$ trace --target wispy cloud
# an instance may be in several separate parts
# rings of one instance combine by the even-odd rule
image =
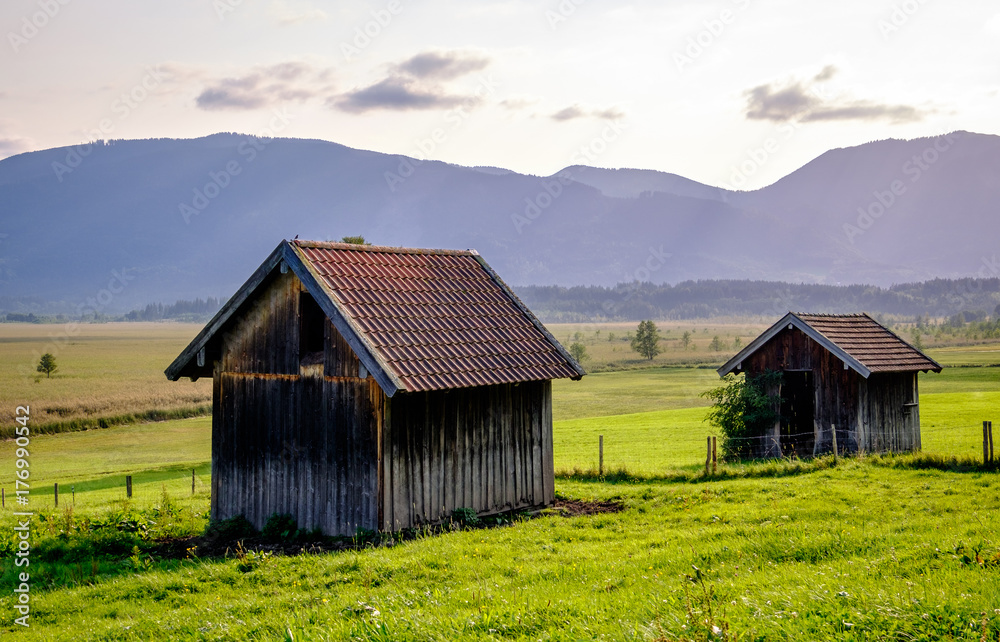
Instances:
[[[575,104],[556,111],[549,116],[552,120],[563,122],[581,118],[593,118],[607,120],[618,120],[624,117],[625,113],[617,107],[599,108],[586,108]]]
[[[747,119],[777,122],[866,121],[884,120],[894,123],[919,121],[925,118],[928,112],[913,106],[881,103],[865,99],[831,98],[823,89],[822,84],[832,79],[839,71],[835,66],[829,65],[811,79],[761,85],[745,91],[747,101],[745,115]]]
[[[240,75],[210,81],[196,98],[196,103],[199,108],[206,110],[251,110],[291,101],[300,102],[329,94],[332,89],[329,69],[319,68],[300,62],[288,62],[264,67],[256,67]]]
[[[342,110],[355,113],[362,113],[370,110],[381,109],[401,111],[440,108],[450,108],[466,102],[467,97],[447,94],[439,87],[422,88],[416,80],[401,76],[392,76],[370,86],[347,93],[335,99],[332,104]]]
[[[0,119],[0,158],[4,158],[35,149],[35,144],[33,140],[14,133],[18,127],[11,121]]]
[[[296,3],[294,6],[290,3],[284,0],[274,0],[269,7],[269,12],[272,18],[281,26],[288,26],[305,22],[317,22],[327,20],[328,14],[321,9],[304,6],[300,6],[304,3]]]
[[[476,95],[465,95],[448,90],[442,83],[486,68],[490,63],[490,59],[479,54],[461,51],[429,51],[417,54],[399,63],[391,65],[386,77],[371,85],[353,90],[332,98],[327,103],[332,107],[352,113],[362,113],[375,110],[407,111],[455,107],[461,105],[470,107],[481,101]]]
[[[396,65],[396,69],[400,72],[419,79],[450,80],[473,72],[482,70],[490,64],[490,59],[475,53],[456,51],[445,52],[435,51],[429,51],[417,54],[405,61]]]

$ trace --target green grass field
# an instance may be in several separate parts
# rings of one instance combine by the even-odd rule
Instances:
[[[624,512],[575,517],[547,516],[506,527],[435,535],[367,550],[290,556],[234,555],[227,559],[160,559],[150,556],[151,539],[199,533],[206,527],[209,501],[210,418],[206,417],[31,437],[31,498],[37,544],[32,568],[32,627],[15,626],[12,504],[13,466],[0,467],[0,481],[8,500],[0,529],[3,545],[0,628],[27,640],[773,640],[806,639],[885,640],[942,639],[1000,640],[1000,478],[968,464],[981,454],[981,422],[1000,409],[1000,368],[956,367],[920,377],[923,450],[942,464],[953,456],[966,463],[951,470],[925,469],[924,458],[905,456],[724,467],[718,479],[703,477],[706,400],[699,394],[720,381],[712,368],[665,366],[589,375],[579,382],[554,382],[556,493],[572,499],[620,501]],[[96,525],[137,518],[149,520],[146,538],[81,541]],[[991,364],[991,347],[932,350],[932,356],[950,366]],[[605,467],[614,473],[604,482],[585,473],[596,468],[598,435],[605,438]],[[0,443],[0,462],[12,462],[14,443]],[[124,475],[134,477],[134,498],[125,503]],[[92,380],[73,385],[107,396]],[[52,509],[54,482],[60,484],[60,509]],[[155,382],[152,358],[140,378]],[[40,409],[48,402],[40,392],[31,404]],[[191,468],[196,470],[196,493],[191,495]]]

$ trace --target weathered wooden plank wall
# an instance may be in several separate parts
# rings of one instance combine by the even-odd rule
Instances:
[[[546,381],[410,394],[398,394],[387,402],[383,448],[382,528],[391,530],[445,520],[456,508],[470,508],[481,514],[549,504],[555,499],[552,468],[551,383]]]
[[[272,514],[291,513],[303,529],[321,528],[326,534],[353,534],[359,528],[378,528],[378,434],[384,397],[373,378],[359,379],[358,361],[337,331],[327,320],[324,330],[324,364],[301,365],[299,351],[299,309],[301,285],[292,274],[279,276],[258,297],[225,337],[222,359],[218,369],[213,412],[213,519],[224,519],[242,514],[259,529]]]
[[[836,426],[838,447],[841,452],[873,451],[906,451],[920,448],[919,411],[919,403],[916,373],[874,373],[866,380],[854,370],[845,368],[841,360],[797,329],[783,330],[751,356],[743,366],[745,372],[755,374],[768,370],[811,370],[815,387],[813,441],[813,454],[829,453],[832,448],[831,426]],[[762,443],[759,455],[776,454]]]
[[[919,403],[917,373],[874,373],[868,380],[861,383],[859,390],[861,401],[859,416],[864,427],[861,431],[865,438],[860,445],[863,450],[876,452],[917,450],[921,448],[919,418],[919,409],[917,405],[907,405]]]

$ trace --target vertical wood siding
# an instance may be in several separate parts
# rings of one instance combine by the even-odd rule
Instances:
[[[378,528],[378,432],[384,398],[374,379],[359,379],[357,360],[335,328],[326,321],[324,363],[318,367],[299,365],[299,296],[301,285],[291,273],[277,277],[251,304],[225,337],[222,358],[216,367],[213,408],[213,520],[243,515],[259,529],[273,513],[293,514],[301,528],[319,528],[328,534],[352,535],[359,528]]]
[[[551,382],[543,381],[412,394],[398,394],[387,402],[383,453],[382,529],[391,530],[437,522],[447,518],[456,508],[470,508],[482,514],[549,504],[555,499],[552,462]]]
[[[814,388],[813,454],[820,454],[832,451],[831,426],[836,426],[838,447],[842,452],[873,451],[906,451],[920,448],[919,409],[916,405],[918,399],[916,373],[873,373],[867,380],[851,369],[845,370],[842,361],[799,330],[783,330],[747,359],[743,366],[745,372],[755,374],[768,370],[808,370],[812,372]],[[763,444],[757,455],[766,456],[779,453]]]

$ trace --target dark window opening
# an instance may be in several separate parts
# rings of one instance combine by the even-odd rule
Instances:
[[[784,371],[781,387],[781,438],[782,456],[809,456],[813,455],[814,437],[814,394],[812,373],[808,371]]]
[[[309,292],[301,292],[299,304],[299,348],[300,362],[307,365],[323,362],[324,342],[325,314]]]

